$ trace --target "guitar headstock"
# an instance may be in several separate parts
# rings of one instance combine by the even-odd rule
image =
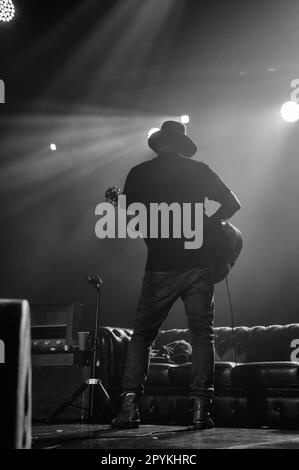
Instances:
[[[105,197],[106,201],[111,203],[115,206],[117,207],[118,205],[118,197],[122,194],[120,189],[119,188],[115,186],[112,186],[108,188],[105,193]]]

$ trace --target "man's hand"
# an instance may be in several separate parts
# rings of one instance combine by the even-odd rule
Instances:
[[[219,208],[213,215],[209,217],[209,222],[211,226],[219,224],[221,221],[225,221],[231,218],[241,207],[240,203],[236,196],[233,192],[229,192],[226,199],[224,200]]]

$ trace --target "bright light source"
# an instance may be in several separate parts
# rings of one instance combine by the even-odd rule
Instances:
[[[190,120],[189,116],[187,115],[182,115],[180,118],[181,123],[184,124],[188,124]]]
[[[3,22],[8,22],[12,20],[15,14],[15,8],[12,1],[10,0],[0,0],[0,21]]]
[[[151,128],[148,133],[148,138],[153,134],[160,130],[161,129],[154,127],[156,128]]]
[[[299,105],[294,101],[288,101],[283,104],[280,111],[282,118],[286,121],[290,123],[293,123],[299,120]]]
[[[50,149],[53,151],[56,151],[57,149],[56,144],[55,143],[51,143],[50,145]]]

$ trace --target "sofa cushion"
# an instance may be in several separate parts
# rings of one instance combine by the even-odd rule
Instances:
[[[191,380],[191,362],[183,365],[179,365],[169,371],[169,381],[171,386],[180,387],[189,387]],[[228,386],[228,387],[232,385],[232,371],[234,367],[234,363],[230,363],[218,362],[215,366],[215,385],[218,386]]]
[[[232,382],[233,372],[235,365],[235,363],[229,362],[217,362],[215,365],[215,385],[217,386],[221,386],[228,387],[232,386]]]
[[[258,363],[239,364],[235,366],[233,374],[233,385],[243,387],[253,387],[260,386],[281,388],[290,386],[299,387],[299,364],[295,362],[260,362]]]

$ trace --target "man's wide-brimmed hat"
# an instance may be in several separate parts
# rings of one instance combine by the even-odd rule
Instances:
[[[151,135],[148,139],[148,144],[151,149],[157,153],[159,153],[159,145],[161,145],[163,149],[173,152],[175,152],[191,158],[197,151],[197,147],[190,137],[187,136],[186,130],[186,126],[180,122],[174,121],[166,121],[162,124],[161,129]]]

